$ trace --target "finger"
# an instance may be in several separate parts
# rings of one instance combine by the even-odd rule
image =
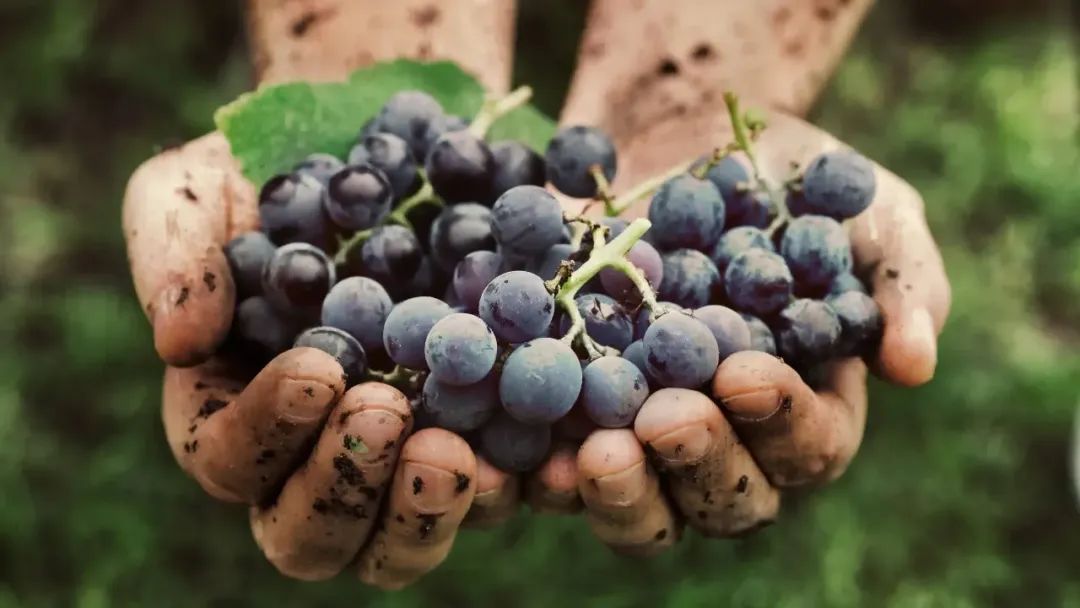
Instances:
[[[382,383],[365,383],[348,390],[333,410],[309,458],[286,482],[280,494],[268,508],[251,508],[251,525],[256,541],[271,563],[285,575],[306,580],[323,580],[336,575],[355,557],[374,526],[382,497],[396,465],[402,440],[411,429],[412,415],[408,400],[399,390]]]
[[[649,397],[635,419],[635,432],[668,482],[669,495],[690,524],[707,536],[732,536],[742,534],[770,524],[776,518],[780,502],[779,494],[770,484],[715,403],[699,391],[670,388],[658,391]]]
[[[128,183],[123,206],[123,226],[135,288],[141,304],[153,326],[155,348],[163,360],[170,365],[187,366],[206,360],[224,339],[231,324],[236,291],[221,247],[231,235],[257,226],[254,187],[240,176],[223,137],[215,133],[178,148],[167,150],[147,161],[136,170]]]
[[[526,499],[533,511],[541,513],[562,514],[576,513],[582,506],[577,486],[578,479],[577,460],[578,445],[567,442],[555,446],[548,457],[535,472],[530,475],[526,483]]]
[[[268,364],[235,399],[227,403],[222,400],[210,403],[201,400],[206,391],[198,385],[182,385],[197,376],[174,368],[167,369],[163,405],[163,417],[171,446],[180,443],[183,454],[182,464],[207,492],[221,500],[258,504],[271,497],[295,466],[303,459],[332,407],[344,391],[345,378],[340,366],[330,355],[312,348],[296,348],[280,355]]]
[[[511,517],[518,511],[521,491],[521,485],[518,476],[507,473],[495,467],[478,454],[477,459],[476,495],[463,523],[468,527],[485,528],[497,525]]]
[[[861,268],[870,270],[874,297],[882,311],[885,327],[876,369],[884,377],[901,385],[914,386],[929,381],[933,376],[937,360],[937,336],[943,328],[951,303],[950,288],[942,259],[925,219],[923,202],[913,188],[889,172],[878,169],[878,194],[868,211],[852,221],[851,232],[854,254]]]
[[[477,462],[466,441],[444,429],[430,428],[419,431],[410,437],[404,444],[380,528],[359,556],[359,574],[363,582],[385,589],[400,589],[441,564],[449,552],[458,529],[473,500],[476,488]]]
[[[632,430],[626,429],[604,429],[594,432],[583,444],[578,452],[579,490],[591,529],[598,538],[617,552],[632,555],[646,556],[658,553],[674,544],[680,532],[674,513],[662,495],[657,474],[646,461],[644,452]]]
[[[831,365],[827,385],[830,389],[816,394],[806,385],[796,371],[771,355],[756,350],[736,353],[723,361],[715,374],[712,388],[713,396],[721,402],[730,422],[772,484],[778,487],[798,486],[829,481],[840,475],[853,457],[862,439],[866,409],[865,366],[859,359],[845,359]]]

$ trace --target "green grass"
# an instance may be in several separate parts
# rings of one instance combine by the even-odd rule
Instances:
[[[1072,417],[1080,400],[1080,231],[1075,50],[1064,27],[1048,21],[1015,18],[949,37],[929,36],[889,2],[878,8],[812,118],[920,188],[954,286],[954,311],[941,343],[938,377],[929,386],[905,391],[874,382],[866,441],[848,475],[826,490],[787,499],[781,522],[749,540],[715,543],[690,534],[675,550],[648,562],[615,557],[591,538],[580,519],[522,516],[496,532],[464,532],[445,566],[408,591],[388,595],[363,588],[349,577],[316,586],[283,579],[260,556],[249,536],[243,511],[211,502],[176,468],[164,443],[159,422],[160,368],[126,274],[118,203],[127,174],[156,147],[209,130],[213,109],[245,88],[247,76],[233,3],[171,3],[160,7],[128,1],[58,0],[49,8],[3,0],[0,9],[23,18],[0,52],[12,86],[0,98],[0,210],[0,606],[362,605],[367,606],[499,605],[680,606],[1080,606],[1080,534],[1067,465]],[[542,74],[547,50],[526,50],[518,65],[523,74]],[[530,23],[573,23],[579,14],[564,8],[549,19],[528,9]],[[553,112],[559,96],[550,92],[540,100]]]

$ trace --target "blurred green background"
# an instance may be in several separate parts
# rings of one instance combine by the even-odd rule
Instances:
[[[581,519],[521,516],[497,532],[464,532],[446,565],[407,592],[386,594],[363,588],[348,575],[328,584],[304,584],[279,577],[251,542],[243,511],[209,501],[176,467],[163,440],[159,419],[160,365],[129,282],[119,224],[121,190],[132,168],[156,150],[210,130],[212,111],[250,86],[238,4],[216,0],[153,3],[130,0],[0,0],[0,434],[0,606],[205,606],[349,605],[372,606],[803,606],[1080,606],[1080,518],[1068,468],[1072,419],[1080,397],[1080,169],[1076,49],[1066,3],[881,0],[811,118],[918,186],[955,285],[955,308],[942,341],[938,376],[929,386],[909,391],[874,383],[866,441],[849,473],[829,489],[787,500],[781,522],[749,540],[710,543],[691,533],[674,551],[648,562],[619,558],[591,539]],[[584,2],[523,2],[517,78],[538,86],[545,111],[556,113],[572,63]]]

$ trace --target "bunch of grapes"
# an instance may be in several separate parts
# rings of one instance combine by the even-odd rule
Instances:
[[[609,185],[617,170],[616,152],[609,137],[593,127],[573,126],[558,131],[543,156],[519,141],[485,142],[484,135],[494,116],[483,111],[470,122],[446,113],[437,101],[420,91],[396,93],[363,128],[346,161],[319,152],[263,185],[258,202],[263,230],[239,236],[226,246],[239,294],[230,346],[261,362],[295,345],[322,349],[339,360],[351,384],[372,380],[394,384],[413,399],[419,424],[438,426],[464,435],[495,467],[514,472],[530,471],[544,461],[555,433],[578,439],[594,427],[628,427],[651,392],[668,386],[706,391],[721,361],[740,350],[759,350],[778,355],[805,375],[834,357],[870,356],[880,341],[882,316],[863,283],[852,274],[852,250],[841,222],[862,212],[872,200],[876,184],[870,162],[848,150],[822,154],[778,188],[760,177],[750,144],[764,124],[738,114],[736,102],[728,100],[737,140],[642,185],[623,197],[612,196]],[[566,216],[545,183],[566,195],[602,203],[609,217]],[[648,218],[627,222],[617,216],[634,201],[652,195]],[[752,170],[730,155],[743,152]]]

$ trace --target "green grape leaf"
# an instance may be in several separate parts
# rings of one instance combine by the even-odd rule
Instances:
[[[379,64],[355,72],[344,82],[318,83],[298,82],[266,86],[241,96],[215,113],[215,124],[228,140],[233,154],[240,162],[244,175],[255,184],[261,184],[274,174],[286,171],[309,154],[316,152],[328,153],[345,158],[364,122],[375,115],[391,95],[402,90],[421,90],[430,94],[441,103],[447,112],[470,118],[480,109],[485,95],[481,85],[454,63],[398,60]],[[555,124],[532,106],[523,106],[500,118],[491,128],[488,139],[517,139],[542,152],[555,130]]]

